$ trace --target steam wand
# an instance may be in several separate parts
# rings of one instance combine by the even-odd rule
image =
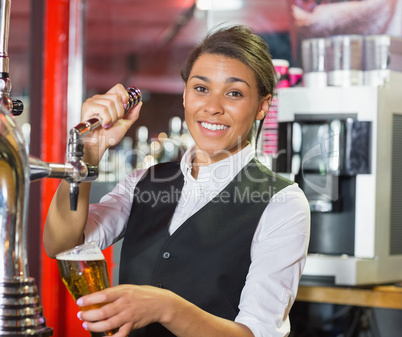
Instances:
[[[70,209],[76,212],[79,192],[79,185],[81,182],[92,181],[98,177],[98,166],[89,165],[83,161],[84,153],[84,145],[82,137],[88,134],[93,130],[101,125],[101,121],[96,118],[92,118],[73,127],[70,132],[67,148],[67,162],[64,164],[50,163],[46,163],[37,158],[30,156],[29,160],[30,172],[30,180],[32,181],[46,177],[55,178],[60,178],[64,179],[70,184],[69,188],[70,196]],[[140,90],[134,87],[130,87],[126,89],[129,95],[129,101],[125,109],[125,114],[134,106],[138,104],[142,99],[142,95]]]

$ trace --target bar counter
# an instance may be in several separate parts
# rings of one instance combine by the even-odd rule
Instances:
[[[393,309],[402,309],[402,282],[394,285],[384,285],[369,287],[342,287],[320,286],[314,286],[300,285],[296,299],[296,301],[306,302],[325,303],[344,305]]]

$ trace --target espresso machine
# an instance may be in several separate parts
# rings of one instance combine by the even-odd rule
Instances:
[[[76,211],[80,182],[96,180],[98,173],[98,167],[83,162],[84,150],[83,137],[102,124],[101,121],[95,118],[78,124],[70,130],[67,152],[67,161],[61,164],[55,163],[48,163],[30,155],[22,132],[15,122],[14,118],[23,112],[23,105],[21,101],[11,98],[11,81],[9,77],[8,38],[11,0],[0,0],[0,156],[0,291],[0,336],[34,336],[47,337],[53,335],[53,329],[46,326],[46,322],[34,278],[29,276],[27,253],[27,216],[29,188],[30,181],[46,178],[54,178],[65,179],[70,185],[70,209]],[[126,112],[141,101],[142,97],[140,90],[134,87],[128,87],[127,91],[129,95],[129,101],[126,107]]]
[[[400,74],[394,73],[387,84],[382,86],[363,86],[338,87],[334,86],[289,88],[280,90],[278,94],[278,153],[275,162],[275,170],[294,179],[305,193],[310,205],[311,215],[311,236],[306,265],[301,282],[307,284],[349,285],[353,286],[395,282],[402,280],[402,180],[400,172],[402,156],[402,79]]]

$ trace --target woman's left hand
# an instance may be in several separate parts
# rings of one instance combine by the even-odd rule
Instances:
[[[77,304],[81,307],[104,304],[99,308],[85,311],[84,307],[77,315],[83,322],[83,327],[89,331],[98,332],[109,331],[118,328],[118,332],[111,336],[115,337],[126,337],[132,331],[156,322],[161,324],[176,336],[197,337],[201,336],[218,337],[252,337],[253,333],[248,327],[242,324],[213,315],[205,311],[172,292],[166,289],[143,285],[118,285],[93,294],[84,296],[77,300]]]
[[[112,336],[117,337],[125,337],[134,329],[138,329],[154,322],[163,322],[165,314],[171,300],[178,296],[167,290],[149,286],[125,285],[119,285],[88,295],[84,296],[77,300],[77,304],[81,307],[84,307],[106,303],[102,307],[86,311],[82,310],[77,315],[79,319],[83,320],[83,327],[90,331],[97,332],[108,331],[119,327],[119,331]]]

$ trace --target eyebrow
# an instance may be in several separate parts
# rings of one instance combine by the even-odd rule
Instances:
[[[240,82],[245,83],[250,89],[251,87],[248,82],[240,78],[236,77],[228,77],[225,82],[227,83],[231,83]],[[199,75],[195,75],[191,77],[191,79],[196,78],[200,79],[201,80],[209,83],[210,82],[209,78],[208,78],[204,76]]]

